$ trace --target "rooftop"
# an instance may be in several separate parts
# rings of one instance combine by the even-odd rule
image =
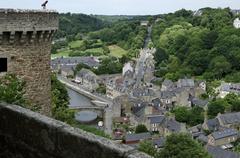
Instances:
[[[221,139],[227,137],[238,135],[238,131],[234,129],[224,129],[223,131],[219,131],[212,133],[212,136],[216,139]]]

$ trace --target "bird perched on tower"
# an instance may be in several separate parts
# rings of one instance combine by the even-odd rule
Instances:
[[[48,2],[48,0],[46,0],[41,6],[44,8],[42,9],[46,9],[46,6]]]

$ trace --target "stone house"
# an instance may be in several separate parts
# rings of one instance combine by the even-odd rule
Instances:
[[[161,87],[161,91],[170,91],[174,89],[175,89],[176,85],[170,80],[165,79],[162,84]]]
[[[239,29],[240,27],[240,19],[238,18],[236,18],[233,23],[233,26],[237,29]]]
[[[146,119],[145,124],[148,130],[148,131],[153,132],[158,132],[162,130],[162,126],[164,125],[166,118],[164,115],[150,115],[146,117]]]
[[[161,137],[157,139],[154,139],[152,140],[153,144],[156,149],[161,149],[165,146],[166,140],[166,138],[165,137]]]
[[[61,75],[65,77],[73,76],[72,77],[74,76],[74,72],[72,68],[67,67],[63,67],[62,69],[61,67]]]
[[[116,98],[117,97],[125,94],[126,89],[124,85],[124,78],[122,77],[116,77],[114,78],[109,80],[107,84],[106,85],[106,93],[107,97],[111,98],[112,99]]]
[[[181,123],[177,121],[173,118],[168,118],[165,123],[163,127],[163,132],[164,136],[167,136],[172,134],[173,133],[182,133],[187,132],[186,125],[183,123]]]
[[[240,95],[240,83],[222,83],[220,87],[217,88],[217,92],[219,93],[219,97],[222,98],[224,98],[227,94],[232,93],[239,95]]]
[[[218,131],[220,128],[220,124],[217,118],[213,118],[215,119],[205,120],[203,124],[202,123],[202,128],[206,130],[208,130],[212,132]]]
[[[227,145],[231,143],[236,141],[237,140],[239,136],[239,132],[235,129],[228,128],[223,130],[215,132],[214,132],[208,136],[208,144],[212,145],[213,146],[218,146]]]
[[[151,88],[143,87],[141,88],[136,88],[132,90],[132,94],[131,94],[133,97],[141,99],[147,102],[151,102],[156,96],[156,94],[154,90]]]
[[[148,132],[144,133],[134,134],[126,134],[124,141],[125,144],[137,144],[141,141],[147,140],[151,140],[151,134]]]
[[[238,130],[240,129],[240,112],[236,112],[234,113],[218,114],[218,116],[216,118],[218,119],[220,126],[227,128],[234,128]]]
[[[239,158],[240,156],[240,154],[232,152],[232,151],[222,149],[222,148],[214,146],[208,145],[207,144],[207,148],[206,146],[208,152],[212,157],[213,158]]]
[[[78,81],[87,88],[92,91],[96,90],[99,86],[99,79],[97,75],[90,70],[84,68],[80,70],[77,74],[75,80]]]

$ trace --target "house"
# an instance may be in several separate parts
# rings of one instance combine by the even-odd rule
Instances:
[[[234,14],[232,15],[239,15],[240,14],[240,10],[239,9],[235,9],[230,11]]]
[[[174,89],[175,87],[175,85],[171,80],[165,79],[162,84],[161,89],[161,91],[169,91]]]
[[[208,144],[212,145],[213,146],[218,146],[227,145],[231,143],[236,141],[238,139],[239,133],[236,129],[227,128],[225,129],[224,129],[220,131],[214,132],[208,136]]]
[[[217,118],[213,118],[215,119],[205,120],[203,124],[203,126],[202,124],[203,129],[213,132],[218,131],[220,128],[220,124]]]
[[[225,150],[219,147],[209,145],[206,147],[208,152],[212,157],[213,158],[240,158],[240,155],[237,153],[235,153],[231,151]]]
[[[74,76],[74,72],[72,68],[70,67],[64,67],[62,68],[61,69],[61,75],[65,77],[73,76],[72,77]]]
[[[209,104],[208,100],[205,100],[197,98],[195,98],[195,97],[191,99],[191,106],[194,107],[192,106],[197,106],[202,108],[206,110],[207,108],[208,102]]]
[[[150,22],[146,21],[141,21],[141,24],[139,25],[144,26],[148,26],[148,23]]]
[[[97,75],[95,74],[90,70],[84,68],[80,70],[77,74],[75,80],[78,81],[87,88],[92,91],[99,87],[98,80],[99,82],[99,79]]]
[[[138,98],[145,100],[143,101],[151,102],[151,101],[156,95],[153,89],[151,88],[144,87],[140,88],[134,88],[132,91],[132,96]]]
[[[148,130],[152,132],[157,132],[161,131],[161,127],[164,125],[166,118],[164,115],[149,115],[151,116],[147,116],[147,118],[145,122],[146,122],[145,124]]]
[[[133,77],[134,72],[134,68],[132,66],[130,62],[129,62],[125,64],[122,70],[122,75],[123,77],[131,75],[129,76],[132,77]]]
[[[195,84],[193,79],[179,79],[177,83],[177,87],[179,88],[184,87],[192,88],[196,85]]]
[[[204,134],[204,133],[202,129],[201,125],[196,125],[198,126],[194,126],[188,129],[188,131],[192,136],[194,139],[198,137],[203,134]]]
[[[220,126],[227,128],[234,128],[238,130],[240,129],[240,112],[236,112],[234,113],[218,114],[217,118],[220,124]]]
[[[219,95],[220,98],[224,98],[227,94],[232,93],[239,95],[240,95],[240,83],[222,83],[220,87],[218,87]]]
[[[240,19],[238,18],[236,18],[233,23],[233,26],[237,29],[239,29],[240,27]]]
[[[51,60],[51,68],[55,70],[56,71],[58,71],[54,69],[61,68],[63,66],[70,66],[75,68],[77,65],[81,63],[86,65],[92,68],[97,68],[100,64],[100,62],[97,57],[69,57],[65,58],[61,57],[60,58],[56,58]]]
[[[173,133],[176,133],[187,132],[186,127],[186,125],[175,120],[176,119],[170,118],[166,120],[164,127],[164,135],[167,136]]]
[[[126,134],[124,141],[125,144],[136,144],[140,142],[140,141],[149,140],[151,139],[151,134],[148,132],[144,133],[134,134]]]
[[[197,141],[204,145],[207,145],[208,141],[208,137],[203,134],[199,135],[196,139]]]

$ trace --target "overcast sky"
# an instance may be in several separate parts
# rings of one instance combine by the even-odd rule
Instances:
[[[48,8],[51,9],[57,10],[60,12],[71,12],[76,13],[95,14],[118,15],[137,15],[156,14],[173,12],[182,8],[194,10],[205,7],[215,7],[213,8],[219,7],[223,8],[228,7],[235,9],[240,9],[240,0],[49,0]],[[31,9],[41,9],[40,5],[44,0],[0,0],[0,8],[10,8]]]

